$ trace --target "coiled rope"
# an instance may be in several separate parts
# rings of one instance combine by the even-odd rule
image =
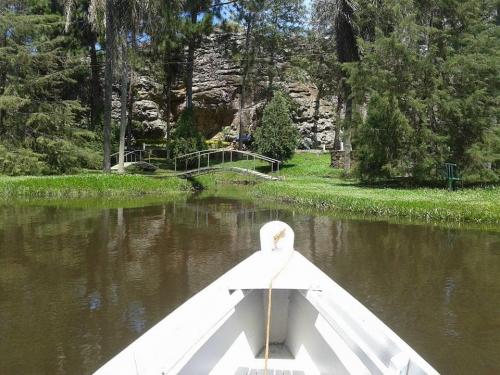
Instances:
[[[270,337],[271,319],[272,299],[272,295],[273,283],[287,266],[291,259],[293,255],[293,251],[291,251],[286,261],[283,265],[278,271],[271,279],[269,283],[268,294],[268,302],[267,315],[266,330],[265,349],[265,353],[264,374],[268,375],[269,346]],[[278,241],[284,237],[287,229],[283,229],[278,233],[273,236],[273,240],[274,244],[273,249],[274,251],[277,247]]]

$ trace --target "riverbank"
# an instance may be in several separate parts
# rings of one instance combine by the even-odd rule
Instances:
[[[230,173],[222,173],[200,176],[191,181],[175,178],[154,178],[150,176],[134,175],[104,175],[99,173],[70,176],[38,177],[0,177],[0,197],[7,200],[99,198],[104,199],[116,198],[131,199],[138,196],[161,197],[188,196],[196,189],[203,189],[206,193],[221,197],[242,198],[269,204],[278,204],[286,206],[308,208],[331,212],[424,220],[430,221],[496,224],[500,223],[500,188],[488,188],[462,189],[455,192],[449,192],[444,188],[392,188],[370,187],[361,185],[355,180],[347,180],[341,177],[342,171],[329,168],[329,154],[298,154],[280,170],[281,181],[268,181],[254,180],[249,176]]]
[[[0,177],[0,198],[6,199],[64,198],[117,197],[128,197],[148,195],[173,195],[186,194],[192,191],[191,185],[186,180],[174,178],[153,178],[139,175],[95,174],[63,176],[23,177]]]
[[[297,154],[281,171],[282,181],[274,182],[259,182],[239,188],[242,178],[236,175],[219,174],[198,177],[197,181],[210,192],[218,192],[219,197],[225,194],[235,196],[239,194],[243,197],[270,203],[279,203],[328,211],[334,211],[390,217],[398,217],[431,221],[444,221],[478,223],[500,223],[500,188],[464,189],[449,193],[445,188],[392,188],[370,187],[361,185],[355,180],[347,180],[341,177],[342,171],[329,168],[329,155]],[[238,186],[232,186],[235,179]]]

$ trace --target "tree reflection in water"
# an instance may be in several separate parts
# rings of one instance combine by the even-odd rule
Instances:
[[[219,199],[195,199],[189,202],[179,202],[135,208],[73,208],[6,205],[0,207],[0,374],[32,373],[75,374],[91,372],[199,290],[258,249],[258,231],[264,222],[279,219],[287,222],[296,230],[296,248],[352,293],[443,373],[500,373],[500,285],[497,281],[500,271],[498,234],[472,230],[444,229],[429,225],[393,224],[383,220],[367,221],[304,214],[300,210],[288,211],[261,208],[240,201]]]

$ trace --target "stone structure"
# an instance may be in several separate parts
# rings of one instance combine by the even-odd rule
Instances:
[[[196,54],[193,81],[193,100],[195,108],[198,128],[207,139],[223,134],[235,136],[238,132],[241,85],[240,67],[233,58],[233,53],[243,42],[240,34],[229,34],[218,31],[205,38]],[[322,144],[331,149],[334,139],[334,107],[327,100],[317,100],[318,90],[314,85],[288,81],[277,81],[276,85],[288,93],[297,105],[292,118],[299,130],[301,138],[300,147],[306,149],[322,147]],[[134,106],[134,120],[142,123],[143,136],[147,138],[161,138],[166,128],[165,115],[160,108],[161,85],[153,81],[145,72],[135,79],[136,92]],[[249,91],[243,114],[246,133],[251,133],[259,124],[266,101],[264,90],[266,84],[264,76],[264,82]],[[173,90],[173,114],[172,119],[174,122],[185,106],[185,87],[179,86]],[[119,99],[117,94],[114,99],[114,118],[119,118]]]

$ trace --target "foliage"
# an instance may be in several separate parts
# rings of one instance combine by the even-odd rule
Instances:
[[[16,6],[8,7],[0,19],[0,120],[1,147],[3,163],[0,167],[0,173],[13,175],[30,174],[67,173],[83,167],[95,166],[95,159],[80,156],[90,153],[95,154],[95,132],[89,137],[81,135],[88,126],[86,108],[81,105],[86,100],[79,88],[85,83],[89,72],[82,59],[82,50],[78,40],[71,35],[63,35],[64,21],[59,9],[55,9],[43,4],[21,1]]]
[[[292,157],[298,144],[298,131],[294,125],[291,118],[291,113],[289,101],[282,92],[277,91],[269,103],[265,107],[261,126],[255,131],[255,140],[254,145],[257,152],[266,156],[280,160],[287,160]]]
[[[345,64],[355,100],[359,103],[375,101],[373,105],[368,105],[368,118],[359,130],[356,144],[362,155],[361,174],[368,178],[394,177],[400,175],[407,175],[419,180],[438,179],[444,162],[457,163],[467,179],[499,180],[498,139],[498,79],[500,72],[500,54],[496,46],[500,43],[500,31],[495,22],[496,5],[488,0],[466,0],[459,5],[453,2],[439,1],[434,4],[424,2],[406,1],[395,3],[387,2],[378,13],[385,15],[380,24],[375,24],[373,37],[360,42],[363,55],[360,63]],[[391,112],[398,114],[397,134],[411,134],[411,138],[395,139],[394,145],[379,132],[376,138],[370,137],[370,128],[383,126],[380,114],[380,98],[393,98]],[[385,153],[390,159],[380,160],[381,152],[374,150],[383,146],[390,146]],[[400,149],[400,142],[406,142],[403,153]],[[385,162],[390,162],[388,169],[380,166]],[[378,116],[379,126],[373,123]]]
[[[176,128],[173,135],[169,141],[167,147],[169,148],[171,157],[174,157],[202,150],[206,148],[206,146],[203,138],[196,128],[196,124],[193,109],[186,109],[180,116],[178,122],[177,120]]]
[[[399,176],[404,175],[411,166],[409,166],[410,160],[409,153],[413,132],[407,120],[397,106],[396,100],[393,96],[387,97],[375,95],[371,99],[368,108],[368,116],[366,120],[359,130],[358,136],[362,141],[358,150],[359,172],[362,178],[367,178]]]
[[[32,150],[24,148],[18,148],[11,150],[9,150],[4,146],[0,144],[0,173],[3,174],[12,176],[27,175],[37,175],[43,173],[46,167],[45,163],[40,160],[42,155],[34,153]]]

